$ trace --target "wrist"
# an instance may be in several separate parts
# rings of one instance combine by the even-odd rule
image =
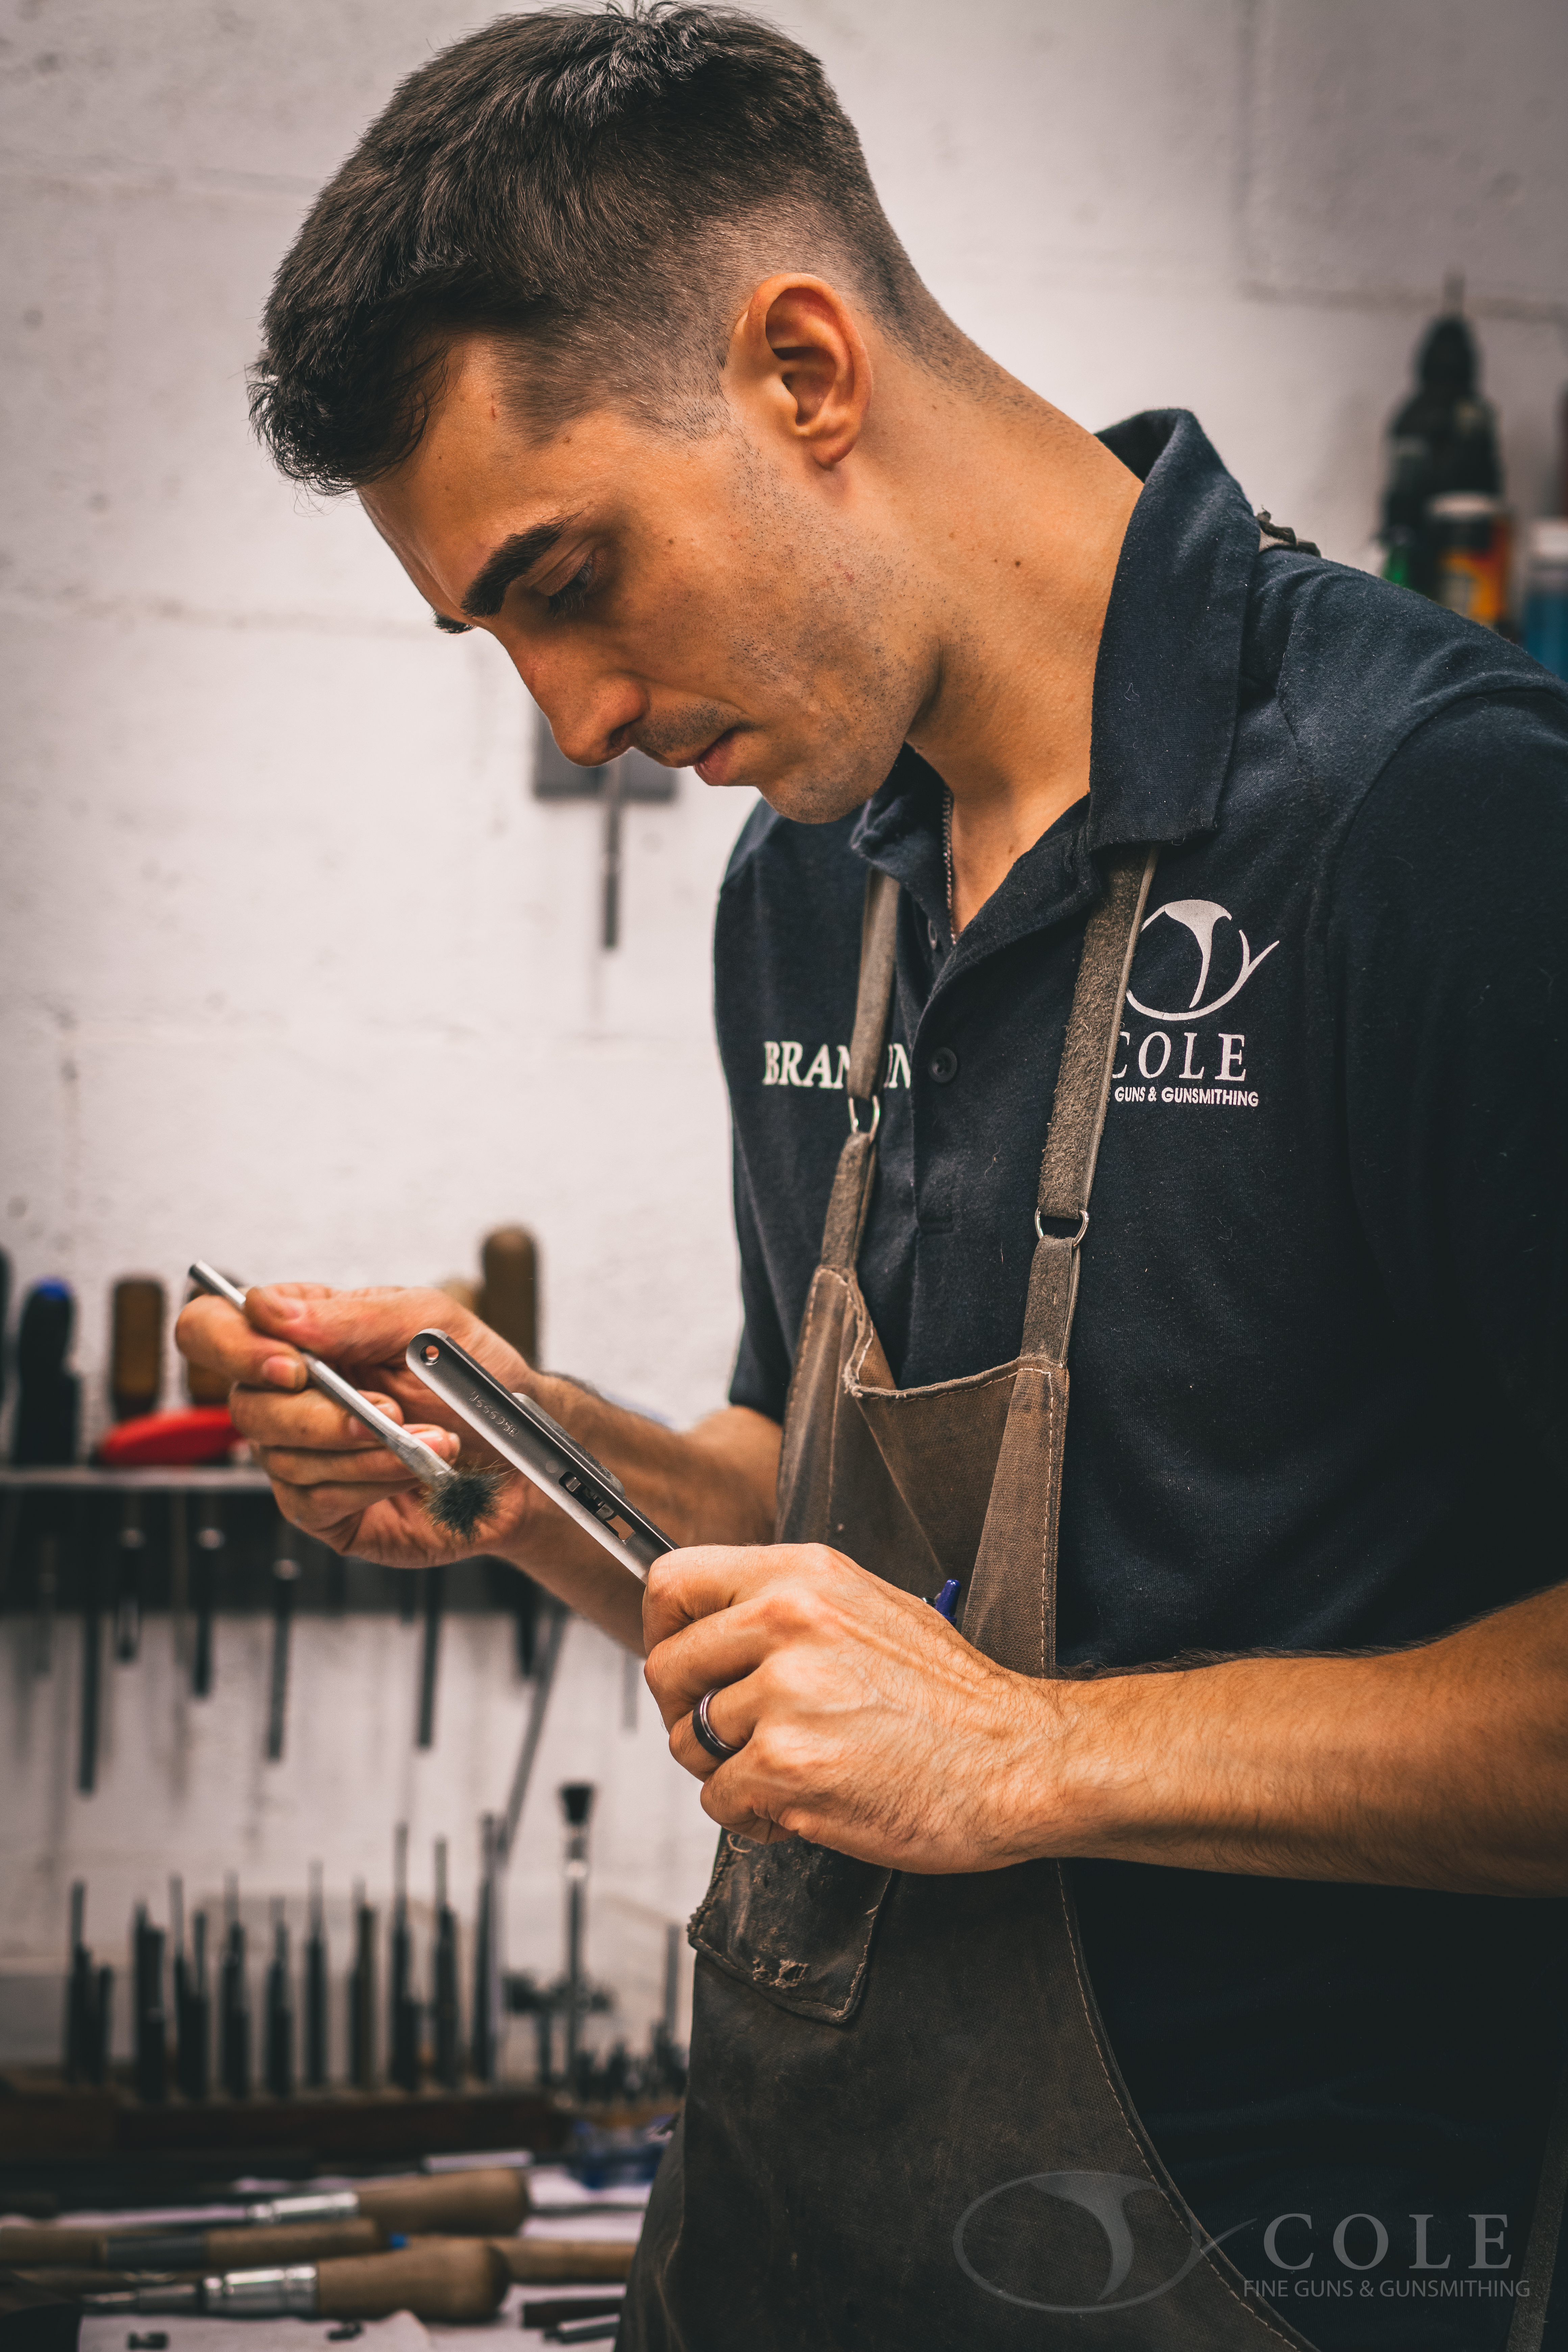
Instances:
[[[1019,1677],[1028,1694],[1023,1716],[1026,1755],[1016,1777],[1017,1817],[1013,1831],[1022,1858],[1056,1860],[1114,1851],[1119,1783],[1116,1752],[1128,1677],[1094,1680]]]

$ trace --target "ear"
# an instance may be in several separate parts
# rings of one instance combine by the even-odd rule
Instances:
[[[732,333],[726,366],[738,394],[760,405],[773,428],[802,446],[825,470],[837,466],[856,447],[873,390],[869,355],[851,305],[827,282],[810,277],[780,275],[763,281],[753,292]]]

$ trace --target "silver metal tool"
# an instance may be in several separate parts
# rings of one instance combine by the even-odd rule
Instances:
[[[89,2312],[104,2315],[218,2315],[237,2318],[260,2318],[288,2315],[315,2318],[318,2315],[318,2268],[317,2264],[269,2267],[208,2276],[198,2280],[152,2280],[129,2289],[112,2290],[83,2297]]]
[[[508,1391],[444,1330],[429,1328],[416,1334],[406,1349],[406,1364],[478,1434],[535,1485],[643,1581],[654,1560],[679,1547],[627,1500],[623,1483],[534,1402]]]
[[[336,1370],[306,1350],[300,1349],[312,1384],[354,1415],[374,1433],[409,1472],[431,1488],[440,1487],[460,1475],[423,1443],[393,1421]],[[190,1279],[205,1292],[222,1297],[243,1313],[246,1304],[246,1292],[205,1262],[196,1260],[189,1267]]]

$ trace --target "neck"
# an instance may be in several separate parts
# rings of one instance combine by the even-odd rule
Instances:
[[[925,410],[904,448],[916,461],[905,473],[926,616],[928,691],[908,740],[942,777],[951,793],[954,934],[973,917],[1017,859],[1089,787],[1093,684],[1099,645],[1117,562],[1140,483],[1095,437],[999,373],[994,398],[957,398]]]

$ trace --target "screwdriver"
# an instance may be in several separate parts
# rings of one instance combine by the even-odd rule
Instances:
[[[156,1409],[162,1386],[165,1297],[163,1284],[153,1277],[129,1277],[117,1282],[112,1292],[110,1370],[110,1396],[115,1418],[118,1423],[149,1414]]]
[[[77,1787],[79,1793],[89,1794],[95,1790],[100,1738],[101,1641],[101,1576],[96,1544],[90,1542],[81,1547],[83,1590],[81,1625],[80,1701]]]
[[[505,2260],[514,2241],[520,2254],[525,2242],[515,2238],[530,2209],[522,2174],[510,2168],[489,2167],[437,2176],[403,2176],[363,2182],[357,2189],[303,2192],[244,2202],[245,2221],[209,2226],[139,2227],[133,2231],[56,2226],[0,2225],[0,2268],[78,2265],[128,2270],[253,2268],[257,2255],[285,2263],[370,2250],[388,2240],[413,2235],[434,2243],[466,2239],[496,2241]]]
[[[375,2088],[374,2024],[375,2019],[375,1947],[376,1912],[367,1904],[363,1882],[356,1882],[354,1891],[355,1960],[348,1980],[350,2079],[354,2088],[364,2092]]]
[[[287,2264],[382,2251],[385,2234],[367,2216],[281,2227],[205,2226],[117,2231],[66,2225],[0,2225],[0,2268],[82,2268],[130,2273],[211,2272],[258,2266],[264,2263]]]
[[[249,2269],[184,2282],[167,2281],[85,2297],[89,2313],[157,2315],[199,2314],[236,2317],[380,2318],[405,2309],[420,2320],[460,2323],[488,2319],[499,2308],[510,2280],[503,2257],[484,2240],[432,2240],[399,2251],[306,2264]]]
[[[306,2087],[318,2090],[326,2087],[328,2070],[328,1964],[321,1863],[312,1862],[310,1866],[309,1925],[305,1948],[305,2025],[304,2046]]]
[[[226,1923],[226,1944],[220,1973],[220,2065],[224,2088],[231,2098],[243,2101],[250,2095],[250,2018],[246,1968],[246,1936],[239,1911],[237,1879],[230,1873],[226,1885],[225,1904]]]
[[[282,1899],[275,1898],[273,1906],[273,1952],[266,1979],[265,2070],[268,2093],[283,2100],[291,2096],[293,2088],[293,2011],[290,1989],[289,1936]]]
[[[416,1748],[426,1751],[434,1746],[436,1706],[441,1627],[445,1593],[445,1567],[437,1562],[423,1570],[424,1602],[416,1738]]]
[[[167,2024],[163,1996],[164,1932],[151,1923],[144,1905],[138,1905],[134,1916],[132,1994],[136,2091],[138,2098],[149,2104],[160,2104],[167,2097]]]
[[[363,2182],[355,2189],[293,2192],[246,2202],[247,2221],[253,2226],[279,2226],[299,2222],[368,2216],[386,2233],[416,2233],[445,2237],[509,2235],[521,2228],[529,2210],[528,2189],[521,2175],[512,2168],[496,2166],[431,2176],[402,2176]]]
[[[197,2103],[207,2098],[210,2078],[211,2003],[206,1958],[207,1920],[205,1911],[197,1910],[192,1921],[192,1962],[178,2017],[178,2081],[183,2098]]]
[[[436,1942],[433,1965],[436,2077],[443,2088],[455,2091],[460,2086],[461,2070],[459,2001],[459,1961],[456,1916],[447,1900],[447,1846],[446,1838],[436,1840]]]
[[[412,1990],[413,1955],[408,1918],[406,1884],[408,1832],[406,1823],[399,1823],[395,1833],[395,1887],[390,1957],[389,2000],[391,2032],[389,2079],[398,2087],[411,2094],[418,2089],[418,2036],[420,2008]]]
[[[219,1559],[226,1543],[219,1496],[210,1490],[202,1496],[195,1538],[196,1557],[191,1583],[195,1632],[191,1672],[192,1696],[204,1698],[211,1695],[214,1679],[214,1631]]]
[[[142,1522],[142,1497],[134,1490],[127,1491],[122,1499],[117,1541],[118,1546],[113,1647],[117,1663],[133,1663],[139,1654],[142,1611],[142,1571],[146,1536]]]
[[[272,1570],[272,1643],[269,1676],[266,1755],[268,1761],[279,1761],[284,1754],[289,1654],[290,1625],[295,1587],[300,1575],[296,1532],[279,1513],[276,1533]]]

